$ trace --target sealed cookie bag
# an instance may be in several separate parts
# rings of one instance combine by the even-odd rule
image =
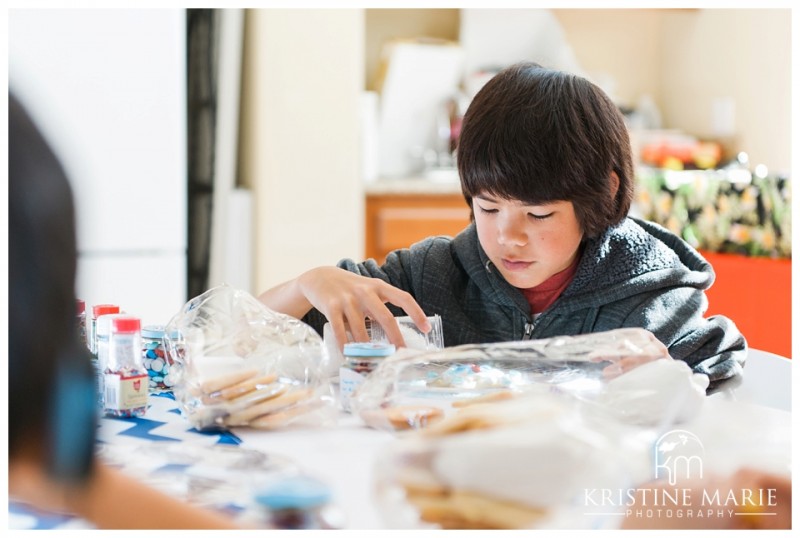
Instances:
[[[401,436],[384,451],[375,465],[376,499],[383,518],[390,527],[408,529],[478,529],[613,528],[619,519],[612,515],[599,517],[582,503],[584,491],[608,491],[624,489],[631,483],[624,461],[630,453],[614,441],[604,423],[585,422],[571,397],[540,388],[508,400],[481,403],[474,400],[463,408],[426,428]]]
[[[654,425],[679,422],[692,416],[703,402],[708,382],[707,376],[693,373],[686,363],[669,358],[666,348],[648,331],[636,327],[597,333],[533,340],[456,346],[437,351],[399,350],[395,355],[384,360],[351,397],[351,408],[369,425],[379,429],[396,430],[425,428],[468,403],[503,400],[545,387],[550,391],[568,394],[586,403],[586,407],[629,423]]]
[[[272,311],[248,293],[224,285],[212,289],[189,301],[167,326],[165,340],[167,351],[174,363],[175,395],[185,417],[199,430],[222,429],[234,426],[247,426],[263,429],[273,429],[297,422],[321,425],[335,418],[335,401],[329,381],[322,371],[324,352],[321,338],[311,327],[292,317]]]

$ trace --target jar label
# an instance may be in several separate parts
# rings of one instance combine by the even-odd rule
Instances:
[[[110,373],[106,373],[104,377],[104,391],[105,399],[104,408],[114,410],[127,410],[145,407],[147,402],[149,388],[148,381],[148,377],[146,374],[129,376],[123,376],[119,374]]]
[[[339,377],[340,399],[342,404],[342,408],[346,411],[350,411],[350,398],[352,394],[365,380],[365,376],[349,368],[345,368],[341,368]]]

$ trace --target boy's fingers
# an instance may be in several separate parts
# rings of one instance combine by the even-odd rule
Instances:
[[[405,347],[404,339],[400,331],[399,326],[395,318],[387,307],[376,298],[374,303],[370,309],[370,316],[375,324],[375,321],[382,326],[390,343],[398,347]]]
[[[370,340],[365,325],[365,314],[362,308],[357,304],[353,302],[349,302],[344,305],[344,315],[350,330],[350,332],[355,342],[367,342]]]
[[[427,333],[431,330],[431,326],[424,311],[410,294],[396,288],[392,288],[385,294],[384,299],[403,309],[406,313],[414,322],[422,332]]]
[[[416,325],[423,333],[427,333],[431,331],[432,327],[427,317],[420,307],[417,312],[410,312],[409,313],[407,309],[406,312],[412,319]]]
[[[338,343],[340,349],[343,350],[344,346],[348,341],[344,321],[340,318],[329,318],[330,323],[337,343]]]

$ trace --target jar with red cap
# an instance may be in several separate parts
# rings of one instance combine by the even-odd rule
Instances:
[[[121,417],[141,417],[146,413],[149,389],[147,372],[142,362],[141,323],[139,318],[132,316],[115,316],[110,321],[110,327],[108,355],[103,378],[103,411],[106,416]]]
[[[108,314],[116,314],[120,313],[120,308],[118,305],[110,304],[99,304],[92,307],[91,333],[89,336],[89,349],[96,360],[98,352],[97,347],[97,320],[100,316]]]
[[[105,371],[108,364],[110,336],[112,328],[111,321],[116,318],[129,316],[126,314],[115,313],[113,314],[101,314],[93,321],[94,325],[94,331],[95,351],[93,364],[94,364],[97,383],[98,400],[101,410],[104,405],[104,381]]]
[[[85,346],[89,347],[86,330],[86,305],[84,300],[76,299],[76,326],[78,333],[80,342]]]

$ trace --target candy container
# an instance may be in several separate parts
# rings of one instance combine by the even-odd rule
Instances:
[[[174,384],[173,376],[171,376],[169,371],[172,364],[172,360],[165,351],[164,341],[165,327],[160,325],[149,325],[142,328],[141,334],[142,340],[142,358],[143,364],[147,371],[149,378],[149,387],[150,393],[157,393],[171,391]],[[173,335],[173,339],[177,341],[177,335]]]
[[[147,410],[148,386],[148,375],[142,363],[140,318],[122,315],[113,317],[110,321],[111,330],[109,336],[107,365],[105,365],[103,379],[103,410],[105,415],[116,417],[142,417]]]
[[[115,318],[128,316],[126,314],[114,313],[109,314],[101,314],[92,320],[93,329],[92,334],[95,349],[93,362],[95,369],[99,407],[102,409],[104,404],[104,385],[105,369],[108,363],[110,334],[111,332],[111,321]]]
[[[89,337],[89,350],[96,359],[98,354],[97,345],[97,321],[100,316],[110,314],[116,314],[120,312],[120,308],[118,305],[110,304],[101,304],[97,305],[94,305],[92,310],[91,329]]]
[[[299,475],[286,477],[278,480],[261,489],[255,496],[254,501],[265,509],[265,527],[275,529],[343,529],[343,517],[337,508],[330,504],[331,496],[330,488],[323,483],[311,477]]]
[[[387,357],[395,353],[396,349],[393,344],[383,343],[349,343],[344,345],[344,362],[340,369],[340,401],[345,412],[350,410],[350,398],[352,394],[364,381],[367,375],[371,372]]]

